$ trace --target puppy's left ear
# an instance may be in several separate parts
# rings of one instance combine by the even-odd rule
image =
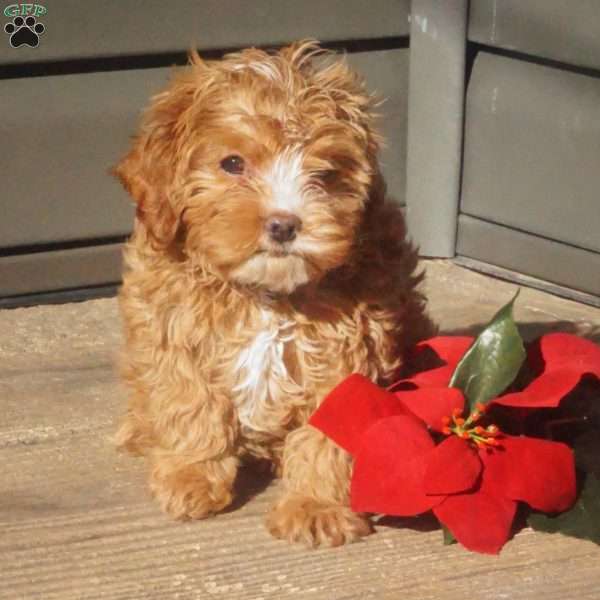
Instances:
[[[385,187],[382,182],[378,157],[382,141],[376,127],[376,121],[378,117],[374,110],[378,103],[378,99],[367,90],[364,78],[347,64],[345,57],[335,57],[331,56],[323,67],[317,69],[314,75],[314,83],[316,88],[330,97],[335,108],[335,119],[346,126],[346,131],[352,132],[355,141],[359,143],[361,149],[360,156],[367,161],[368,167],[362,166],[363,181],[368,179],[369,183],[368,196],[370,205],[379,204],[385,193]]]
[[[314,79],[317,88],[326,92],[335,102],[338,118],[351,124],[357,132],[364,136],[375,152],[379,148],[380,136],[374,131],[373,124],[375,115],[373,109],[378,104],[377,99],[367,91],[364,78],[347,64],[345,57],[337,58],[330,57],[329,64],[315,72]]]
[[[194,91],[198,84],[198,70],[203,67],[194,61],[194,57],[190,57],[192,64],[169,83],[167,89],[153,98],[149,107],[144,115],[139,133],[134,139],[131,149],[113,170],[113,174],[118,178],[137,205],[136,216],[146,231],[151,244],[158,250],[168,247],[175,238],[179,225],[182,208],[178,204],[173,192],[180,162],[178,158],[178,150],[184,142],[182,138],[186,129],[185,121],[188,117],[187,112],[193,101]]]

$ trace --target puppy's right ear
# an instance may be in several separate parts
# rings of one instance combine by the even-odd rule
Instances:
[[[158,250],[168,247],[177,235],[182,207],[178,207],[172,193],[178,170],[177,150],[185,142],[180,138],[186,129],[184,121],[189,118],[188,113],[193,100],[195,75],[189,71],[185,71],[172,80],[166,90],[153,98],[151,105],[144,116],[139,134],[134,138],[132,148],[114,168],[112,172],[118,178],[137,205],[136,216],[147,232],[150,243]]]
[[[149,162],[144,142],[139,139],[134,142],[134,146],[130,151],[116,166],[113,170],[113,174],[120,180],[126,190],[136,203],[136,216],[138,220],[144,227],[151,245],[158,250],[166,248],[174,239],[178,225],[178,218],[174,209],[170,204],[168,197],[168,181],[152,172]]]

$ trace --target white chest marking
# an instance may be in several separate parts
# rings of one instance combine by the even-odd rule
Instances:
[[[235,402],[238,412],[238,417],[241,423],[253,429],[260,429],[254,421],[260,411],[267,407],[274,399],[275,388],[279,388],[281,383],[290,378],[284,360],[284,345],[293,339],[293,322],[280,319],[267,310],[263,310],[262,319],[265,327],[251,341],[249,345],[241,350],[235,366],[238,381],[233,389]]]

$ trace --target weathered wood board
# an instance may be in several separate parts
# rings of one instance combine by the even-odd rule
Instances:
[[[497,558],[472,554],[457,546],[443,547],[440,533],[426,520],[407,520],[377,527],[376,534],[357,544],[331,550],[312,551],[272,539],[263,526],[264,515],[275,496],[276,485],[249,473],[242,484],[242,497],[233,510],[210,520],[183,524],[172,522],[160,513],[146,493],[142,461],[115,453],[110,439],[115,423],[126,403],[113,366],[121,339],[115,299],[72,304],[0,311],[0,598],[8,600],[139,599],[193,599],[264,600],[292,598],[311,600],[463,600],[469,596],[495,600],[598,600],[600,596],[600,548],[588,542],[522,530]],[[514,292],[514,285],[471,272],[444,261],[430,261],[426,286],[432,313],[445,333],[476,331]],[[523,290],[515,311],[527,337],[551,330],[576,332],[600,341],[600,310],[531,290]]]

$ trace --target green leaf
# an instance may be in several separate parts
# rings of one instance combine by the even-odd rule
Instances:
[[[600,545],[600,479],[588,472],[582,491],[575,505],[568,511],[555,516],[550,516],[540,513],[534,513],[529,516],[528,522],[533,529],[550,533],[558,532],[570,536],[589,540]]]
[[[469,412],[474,410],[476,403],[486,404],[505,390],[513,381],[517,375],[525,359],[526,355],[522,340],[513,317],[513,305],[519,293],[518,290],[512,300],[502,308],[498,312],[480,334],[458,364],[450,382],[450,387],[459,388],[464,394],[467,400]]]
[[[446,545],[451,545],[457,543],[456,539],[452,533],[446,526],[442,524],[443,540],[443,544]]]

